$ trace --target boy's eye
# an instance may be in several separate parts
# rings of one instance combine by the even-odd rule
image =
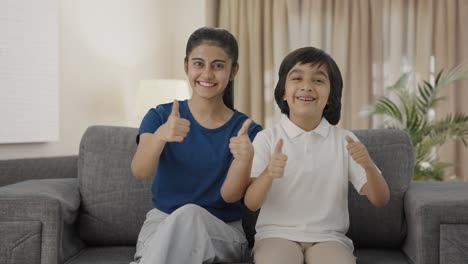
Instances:
[[[320,83],[324,83],[324,80],[320,79],[317,79],[313,81],[316,81],[314,82]]]
[[[199,61],[195,61],[193,64],[194,66],[201,67],[203,66],[203,63]]]

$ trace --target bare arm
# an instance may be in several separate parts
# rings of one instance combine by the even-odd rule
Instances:
[[[140,141],[135,154],[132,160],[131,166],[131,170],[134,177],[141,179],[152,177],[157,166],[162,152],[167,142],[182,142],[189,130],[190,125],[189,121],[180,117],[178,107],[178,101],[174,100],[172,111],[167,121],[156,130],[153,134],[149,133],[144,133],[140,135]]]
[[[266,168],[257,178],[253,178],[252,181],[247,190],[244,200],[245,205],[252,211],[255,211],[261,208],[271,188],[274,178],[268,176],[268,172]]]
[[[132,160],[131,166],[131,170],[134,177],[141,179],[152,177],[157,166],[159,161],[160,156],[164,147],[166,143],[161,137],[158,133],[159,129],[153,134],[149,133],[144,133],[140,135],[140,141],[135,154]]]
[[[362,190],[366,195],[373,205],[377,207],[384,207],[388,203],[389,199],[389,190],[386,181],[378,170],[375,165],[366,169],[365,169],[367,177],[367,181],[362,188]]]
[[[346,140],[348,143],[347,147],[348,151],[354,160],[364,169],[366,173],[367,181],[362,188],[362,190],[366,195],[372,204],[377,207],[385,207],[389,200],[389,191],[388,186],[385,180],[370,157],[366,148],[361,142],[354,141],[351,137],[347,136]]]
[[[263,204],[271,188],[274,179],[279,178],[283,176],[287,160],[287,156],[281,152],[283,141],[279,140],[272,155],[269,163],[267,167],[258,177],[254,179],[248,188],[245,195],[244,202],[245,204],[250,210],[255,211],[259,209]]]

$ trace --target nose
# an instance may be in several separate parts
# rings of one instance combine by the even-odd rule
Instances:
[[[209,79],[211,79],[213,75],[213,69],[209,66],[208,66],[204,68],[202,74],[203,77]]]
[[[310,83],[306,83],[301,89],[301,91],[308,91],[308,92],[312,91],[312,85]]]

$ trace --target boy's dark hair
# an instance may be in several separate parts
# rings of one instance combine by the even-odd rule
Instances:
[[[224,29],[218,28],[206,27],[202,27],[193,32],[187,41],[185,58],[183,62],[188,63],[188,58],[193,49],[205,42],[211,43],[223,49],[228,55],[232,60],[232,69],[237,65],[238,61],[238,45],[237,41],[233,35],[228,31]],[[230,80],[227,85],[223,95],[223,101],[226,106],[232,109],[234,108],[234,94],[233,90],[234,86],[234,81]]]
[[[343,82],[341,73],[335,61],[326,53],[320,49],[312,47],[305,47],[296,50],[288,54],[283,60],[278,73],[279,79],[275,89],[275,100],[281,111],[283,113],[289,116],[289,107],[287,103],[284,99],[286,78],[289,72],[296,64],[309,64],[307,63],[316,64],[319,68],[322,64],[326,66],[330,84],[330,94],[322,115],[330,124],[335,125],[339,122],[340,118],[342,92]]]

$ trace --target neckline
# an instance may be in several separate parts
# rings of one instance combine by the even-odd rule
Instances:
[[[194,125],[198,128],[206,132],[211,133],[215,133],[221,130],[222,130],[233,122],[238,111],[234,109],[231,110],[233,110],[233,114],[231,116],[225,123],[220,126],[216,128],[207,128],[203,126],[194,118],[188,105],[188,101],[187,99],[183,101],[182,102],[182,108],[183,106],[186,112],[187,112],[190,123]]]

